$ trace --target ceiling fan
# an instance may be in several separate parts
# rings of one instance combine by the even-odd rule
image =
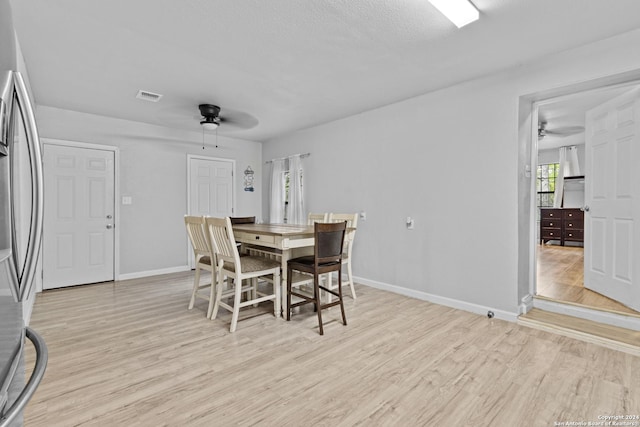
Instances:
[[[538,129],[538,137],[539,139],[543,138],[548,135],[552,135],[560,137],[568,136],[580,133],[584,131],[584,126],[568,126],[549,129],[547,122],[539,122]]]
[[[200,104],[198,107],[200,111],[200,125],[206,130],[214,130],[223,124],[226,130],[227,124],[236,129],[249,129],[254,127],[258,124],[258,120],[249,114],[233,110],[225,109],[223,114],[221,116],[221,107],[211,104]]]

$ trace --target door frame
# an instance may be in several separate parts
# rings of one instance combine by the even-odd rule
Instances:
[[[120,187],[119,172],[120,168],[119,161],[119,147],[106,145],[55,139],[42,137],[40,140],[43,146],[48,145],[62,146],[70,148],[76,148],[98,150],[113,152],[114,158],[114,268],[114,281],[119,280],[120,274],[120,233],[119,233],[121,221],[120,220],[120,205],[118,202],[120,199]],[[43,281],[39,281],[36,292],[42,292],[43,288]],[[43,227],[43,238],[48,231]],[[40,250],[40,259],[42,259],[43,253],[43,249]]]
[[[537,233],[536,214],[537,206],[536,177],[538,162],[538,141],[537,136],[538,106],[547,102],[555,101],[588,91],[640,84],[640,69],[602,77],[561,87],[544,90],[519,97],[519,124],[518,141],[520,147],[519,154],[519,176],[524,177],[518,184],[519,191],[522,195],[518,212],[524,217],[519,219],[518,233],[520,242],[517,293],[521,315],[534,308],[534,298],[537,288]],[[546,301],[536,300],[535,306],[545,310],[559,312],[577,317],[628,328],[639,330],[640,324],[637,319],[631,319],[627,316],[592,309],[558,301]]]
[[[236,159],[223,158],[199,155],[191,154],[187,154],[187,173],[186,177],[187,187],[187,203],[185,211],[187,216],[190,214],[191,198],[191,160],[201,160],[225,162],[231,163],[232,171],[232,181],[231,185],[232,196],[231,194],[232,202],[232,212],[236,212],[236,185],[235,181],[236,173]],[[193,250],[188,237],[186,242],[187,258],[187,264],[191,270],[195,268],[195,261],[193,255]]]

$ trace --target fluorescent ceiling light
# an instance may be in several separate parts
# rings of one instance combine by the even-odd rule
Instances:
[[[467,0],[428,0],[435,7],[459,28],[479,19],[479,11]]]

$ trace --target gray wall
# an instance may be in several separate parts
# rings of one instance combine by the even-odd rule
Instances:
[[[236,160],[235,190],[236,196],[235,203],[237,215],[261,215],[261,192],[262,160],[260,143],[218,136],[218,148],[213,147],[214,135],[206,136],[207,148],[202,150],[202,133],[176,130],[146,124],[47,107],[39,106],[37,110],[37,118],[41,137],[80,142],[115,146],[119,148],[120,158],[119,178],[121,195],[132,196],[132,205],[120,205],[120,219],[117,223],[120,234],[120,274],[132,275],[183,269],[187,266],[188,243],[183,218],[187,211],[187,153]],[[243,191],[243,171],[249,164],[256,173],[255,185],[256,191],[252,193]]]
[[[504,317],[516,317],[521,301],[531,290],[533,234],[531,216],[531,178],[525,174],[525,165],[532,163],[531,136],[531,101],[536,93],[640,68],[640,32],[636,31],[546,58],[543,62],[522,66],[357,115],[274,139],[265,143],[263,153],[265,160],[309,151],[312,155],[304,160],[307,211],[367,212],[367,221],[360,222],[354,245],[354,273],[361,282],[415,296],[486,313],[487,308],[496,310]],[[415,217],[415,230],[407,230],[404,223],[407,216]],[[268,213],[268,191],[265,187],[262,210]],[[269,171],[265,168],[263,179],[268,182]]]

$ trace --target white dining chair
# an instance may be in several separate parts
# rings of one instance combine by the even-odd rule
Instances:
[[[329,213],[328,222],[340,222],[347,221],[347,230],[345,233],[345,239],[343,247],[343,253],[342,262],[347,268],[347,281],[346,281],[350,288],[352,298],[355,300],[356,296],[353,279],[352,262],[351,264],[352,256],[353,244],[357,227],[358,217],[358,213],[351,214]],[[327,286],[331,289],[335,289],[337,285],[334,286],[332,282]],[[330,295],[328,299],[332,299]],[[346,283],[342,281],[343,285]]]
[[[215,320],[220,306],[233,313],[229,332],[235,332],[241,307],[253,306],[265,301],[273,301],[275,317],[279,317],[281,310],[281,299],[280,262],[265,257],[253,256],[249,255],[240,257],[234,236],[230,218],[221,218],[207,217],[205,220],[215,256],[218,262],[216,272],[217,282],[214,306],[210,318]],[[273,276],[272,292],[261,292],[258,288],[258,277]],[[224,289],[224,277],[233,279],[233,281],[227,280],[228,289]],[[241,296],[243,292],[247,292],[247,299],[242,301]],[[233,304],[227,303],[225,299],[229,297],[233,298]],[[242,286],[245,278],[250,285]]]
[[[307,220],[307,225],[312,225],[317,222],[325,223],[328,222],[329,214],[327,213],[308,213]]]
[[[184,217],[186,229],[193,249],[195,264],[195,272],[194,283],[188,308],[190,311],[194,307],[196,298],[201,298],[208,301],[207,317],[210,317],[214,302],[216,277],[215,279],[214,257],[211,245],[207,234],[205,231],[205,218],[201,216],[187,216]],[[211,272],[211,280],[210,284],[201,285],[200,282],[202,269]],[[205,294],[199,291],[208,288],[208,293]]]

